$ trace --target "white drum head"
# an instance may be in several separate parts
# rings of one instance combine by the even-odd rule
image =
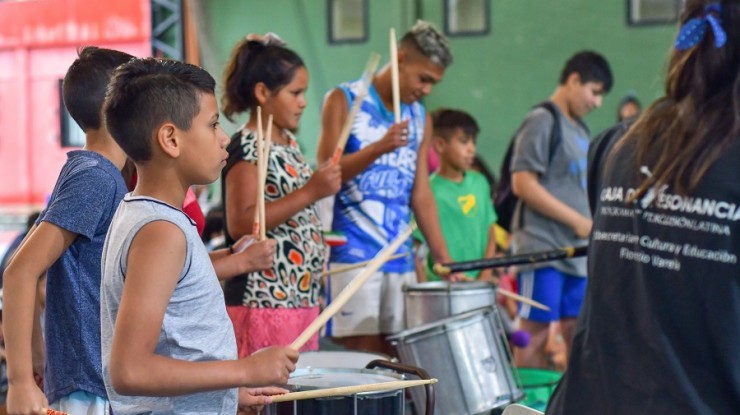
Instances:
[[[391,360],[387,355],[366,352],[352,351],[313,351],[301,353],[295,368],[343,368],[362,369],[366,367],[368,363],[374,360]]]

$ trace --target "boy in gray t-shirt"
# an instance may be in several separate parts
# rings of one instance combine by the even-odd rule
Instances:
[[[538,107],[528,114],[518,132],[511,161],[512,189],[520,200],[513,221],[512,247],[515,254],[519,254],[585,244],[591,228],[591,220],[586,191],[586,159],[590,137],[581,119],[594,109],[601,106],[602,98],[611,88],[612,77],[608,62],[600,55],[590,51],[582,51],[570,58],[561,73],[559,84],[550,99],[555,112]],[[545,347],[551,322],[559,321],[567,348],[570,343],[575,322],[585,293],[586,281],[585,259],[580,258],[540,264],[536,267],[519,268],[518,280],[520,294],[549,306],[551,311],[547,312],[524,305],[520,306],[521,327],[530,333],[531,341],[528,347],[514,351],[517,365],[544,368],[548,365]],[[555,122],[559,123],[561,141],[551,156],[550,143]]]
[[[298,357],[297,351],[284,347],[267,348],[237,361],[236,342],[213,266],[193,224],[178,207],[182,206],[187,189],[192,185],[210,183],[218,178],[228,156],[225,149],[229,139],[219,126],[213,78],[201,68],[182,63],[149,58],[132,60],[116,70],[109,86],[104,109],[109,131],[136,166],[138,177],[136,189],[125,197],[114,217],[107,236],[102,258],[101,317],[103,376],[113,411],[117,414],[214,413],[234,415],[238,408],[259,406],[269,402],[269,396],[286,390],[264,386],[286,383]],[[237,400],[238,386],[263,387],[257,390],[244,389]]]

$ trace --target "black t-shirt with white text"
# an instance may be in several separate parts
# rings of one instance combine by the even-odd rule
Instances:
[[[634,202],[627,201],[643,179],[651,173],[652,165],[637,165],[634,140],[612,151],[607,162],[595,211],[588,258],[588,288],[582,311],[576,327],[569,367],[550,402],[546,414],[740,414],[740,216],[740,137],[706,173],[697,189],[690,196],[681,196],[669,186],[651,190]]]

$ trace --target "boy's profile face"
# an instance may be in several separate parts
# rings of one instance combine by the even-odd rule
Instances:
[[[428,58],[422,55],[410,53],[405,56],[403,60],[399,62],[399,79],[400,99],[403,103],[408,104],[418,101],[431,93],[433,86],[441,81],[444,75],[445,69]]]
[[[456,171],[464,171],[471,168],[475,159],[476,148],[475,137],[464,132],[462,128],[456,128],[455,130],[447,140],[439,136],[435,137],[435,149],[438,152],[441,162]]]
[[[190,129],[186,131],[180,131],[184,138],[181,152],[182,164],[189,183],[196,184],[208,184],[216,180],[220,175],[221,171],[226,164],[228,154],[225,149],[230,139],[221,128],[218,120],[219,116],[216,98],[213,94],[199,93],[200,111],[192,121]]]
[[[578,74],[574,73],[569,77],[568,86],[569,107],[572,115],[579,118],[583,118],[595,109],[600,107],[605,93],[603,83],[591,81],[582,83]]]

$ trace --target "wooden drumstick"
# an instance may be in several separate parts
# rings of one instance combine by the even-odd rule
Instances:
[[[257,167],[258,174],[257,179],[258,180],[257,193],[255,202],[255,215],[253,225],[253,233],[256,240],[261,241],[261,224],[262,214],[260,210],[264,199],[264,180],[262,180],[262,176],[264,160],[263,145],[263,138],[261,106],[257,106],[257,132],[256,130]]]
[[[364,261],[361,262],[344,266],[333,268],[322,273],[321,276],[322,277],[344,272],[367,266],[371,261]],[[405,253],[396,254],[388,258],[386,262],[396,259],[406,257],[411,253],[407,252]]]
[[[269,155],[272,139],[271,135],[272,131],[273,116],[271,113],[268,118],[268,123],[266,136],[263,145],[262,169],[261,174],[260,181],[262,189],[262,196],[259,201],[260,201],[260,240],[266,240],[266,227],[267,229],[266,220],[265,195],[266,180],[269,161]]]
[[[335,152],[332,156],[331,161],[332,164],[337,164],[343,153],[351,131],[354,120],[369,89],[373,75],[378,65],[380,58],[379,54],[373,52],[370,56],[363,72],[358,92],[354,100],[348,116],[343,125]]]
[[[291,345],[293,349],[298,350],[317,332],[321,329],[332,316],[334,316],[362,286],[393,254],[408,238],[416,227],[415,221],[412,221],[407,228],[403,231],[389,244],[375,256],[361,273],[356,276],[320,314],[298,337]]]
[[[521,296],[510,291],[504,289],[498,288],[497,291],[499,294],[517,301],[545,311],[551,311],[551,309],[543,304],[525,297]]]
[[[392,87],[392,93],[394,113],[394,122],[397,123],[401,122],[400,94],[398,64],[398,56],[396,38],[396,33],[394,28],[390,28],[390,51]]]
[[[429,384],[434,384],[439,381],[435,378],[430,379],[418,380],[393,381],[351,386],[330,388],[289,393],[281,395],[276,395],[272,396],[272,403],[310,399],[329,397],[350,395],[360,393],[401,389]]]

